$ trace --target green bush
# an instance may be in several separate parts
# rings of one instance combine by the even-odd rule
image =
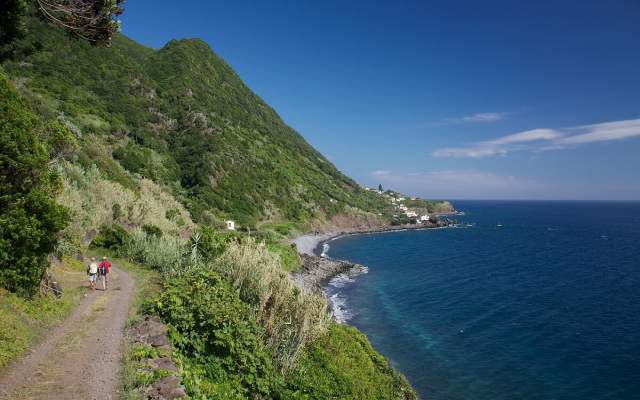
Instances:
[[[132,260],[145,265],[150,268],[154,269],[168,277],[182,274],[192,269],[199,261],[198,257],[190,257],[190,253],[186,244],[178,238],[170,236],[159,237],[152,235],[148,235],[140,229],[136,229],[131,233],[130,238],[123,247],[118,250],[119,255],[128,257]]]
[[[155,310],[169,327],[173,343],[183,357],[183,381],[189,394],[195,398],[225,399],[242,398],[264,399],[277,398],[283,384],[281,377],[275,372],[270,351],[263,342],[264,330],[257,321],[254,311],[240,299],[236,291],[217,272],[198,270],[168,281],[155,306]]]
[[[302,264],[302,261],[297,251],[291,245],[277,241],[273,241],[271,242],[266,242],[267,249],[271,252],[278,255],[281,261],[282,267],[285,271],[291,272],[299,270]]]
[[[385,358],[375,351],[366,337],[356,329],[350,326],[332,323],[326,334],[311,344],[300,359],[296,368],[285,377],[290,389],[305,396],[309,399],[360,399],[364,400],[375,399],[387,399],[408,400],[418,398],[404,377],[392,369]]]
[[[242,236],[238,233],[234,231],[223,231],[210,226],[199,226],[198,230],[191,236],[191,245],[197,247],[198,252],[205,261],[211,261],[213,260],[224,252],[230,243],[238,243],[242,240]]]
[[[66,209],[56,203],[55,198],[61,187],[60,177],[49,169],[49,157],[36,132],[41,126],[39,121],[18,96],[0,68],[0,286],[23,295],[33,294],[48,264],[48,255],[55,249],[58,239],[58,234],[67,224],[68,214]]]
[[[154,225],[148,224],[142,225],[142,229],[145,234],[149,236],[153,236],[158,238],[162,237],[162,230],[158,227]]]
[[[113,224],[111,225],[103,225],[96,236],[91,243],[91,247],[99,247],[109,249],[120,249],[131,240],[131,236],[125,229],[118,225]]]

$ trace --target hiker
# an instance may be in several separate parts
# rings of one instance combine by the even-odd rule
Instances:
[[[98,267],[98,273],[100,278],[102,282],[103,290],[107,290],[107,286],[108,282],[107,279],[107,275],[110,271],[111,263],[107,261],[107,257],[103,257]]]
[[[91,261],[88,267],[87,268],[88,279],[89,279],[91,289],[95,290],[96,286],[96,282],[98,270],[98,265],[96,261],[95,257],[91,257]]]

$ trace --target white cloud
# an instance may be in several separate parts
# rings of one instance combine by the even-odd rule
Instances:
[[[465,116],[452,118],[447,118],[441,123],[439,125],[461,124],[468,123],[485,123],[498,121],[506,118],[510,114],[506,112],[479,112],[481,113],[476,113]]]
[[[509,114],[505,112],[486,112],[484,113],[476,113],[462,118],[462,122],[492,122],[504,119]]]
[[[588,125],[570,129],[576,131],[583,130],[587,132],[585,133],[569,136],[556,141],[558,145],[571,145],[624,139],[637,136],[640,136],[640,119],[635,119]]]
[[[538,151],[556,150],[587,143],[626,139],[631,137],[640,136],[640,119],[617,121],[574,127],[555,129],[546,129],[540,128],[512,134],[485,141],[473,143],[460,147],[452,147],[437,149],[432,154],[436,157],[467,157],[476,158],[507,154],[511,152],[527,150],[532,151]]]
[[[385,176],[390,175],[392,171],[388,170],[375,170],[377,171],[372,171],[370,174],[373,176]]]
[[[535,141],[542,140],[551,140],[559,138],[562,136],[562,133],[558,131],[550,129],[534,129],[526,131],[508,135],[492,140],[488,141],[487,143],[498,145],[502,145]]]
[[[562,137],[562,133],[555,130],[547,129],[534,129],[527,131],[521,132],[499,137],[495,139],[481,142],[474,143],[464,147],[443,148],[435,151],[433,155],[437,157],[466,157],[477,158],[498,155],[504,155],[511,151],[521,149],[528,143],[546,140],[546,141],[556,139]]]

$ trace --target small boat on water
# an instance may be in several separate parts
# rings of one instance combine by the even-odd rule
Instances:
[[[495,226],[498,228],[500,228],[504,226],[500,223],[499,223]]]

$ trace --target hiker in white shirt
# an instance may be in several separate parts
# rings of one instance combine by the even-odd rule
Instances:
[[[96,282],[98,270],[98,265],[96,262],[95,256],[91,258],[91,262],[89,265],[87,269],[88,277],[90,284],[91,289],[95,290],[96,288]]]

